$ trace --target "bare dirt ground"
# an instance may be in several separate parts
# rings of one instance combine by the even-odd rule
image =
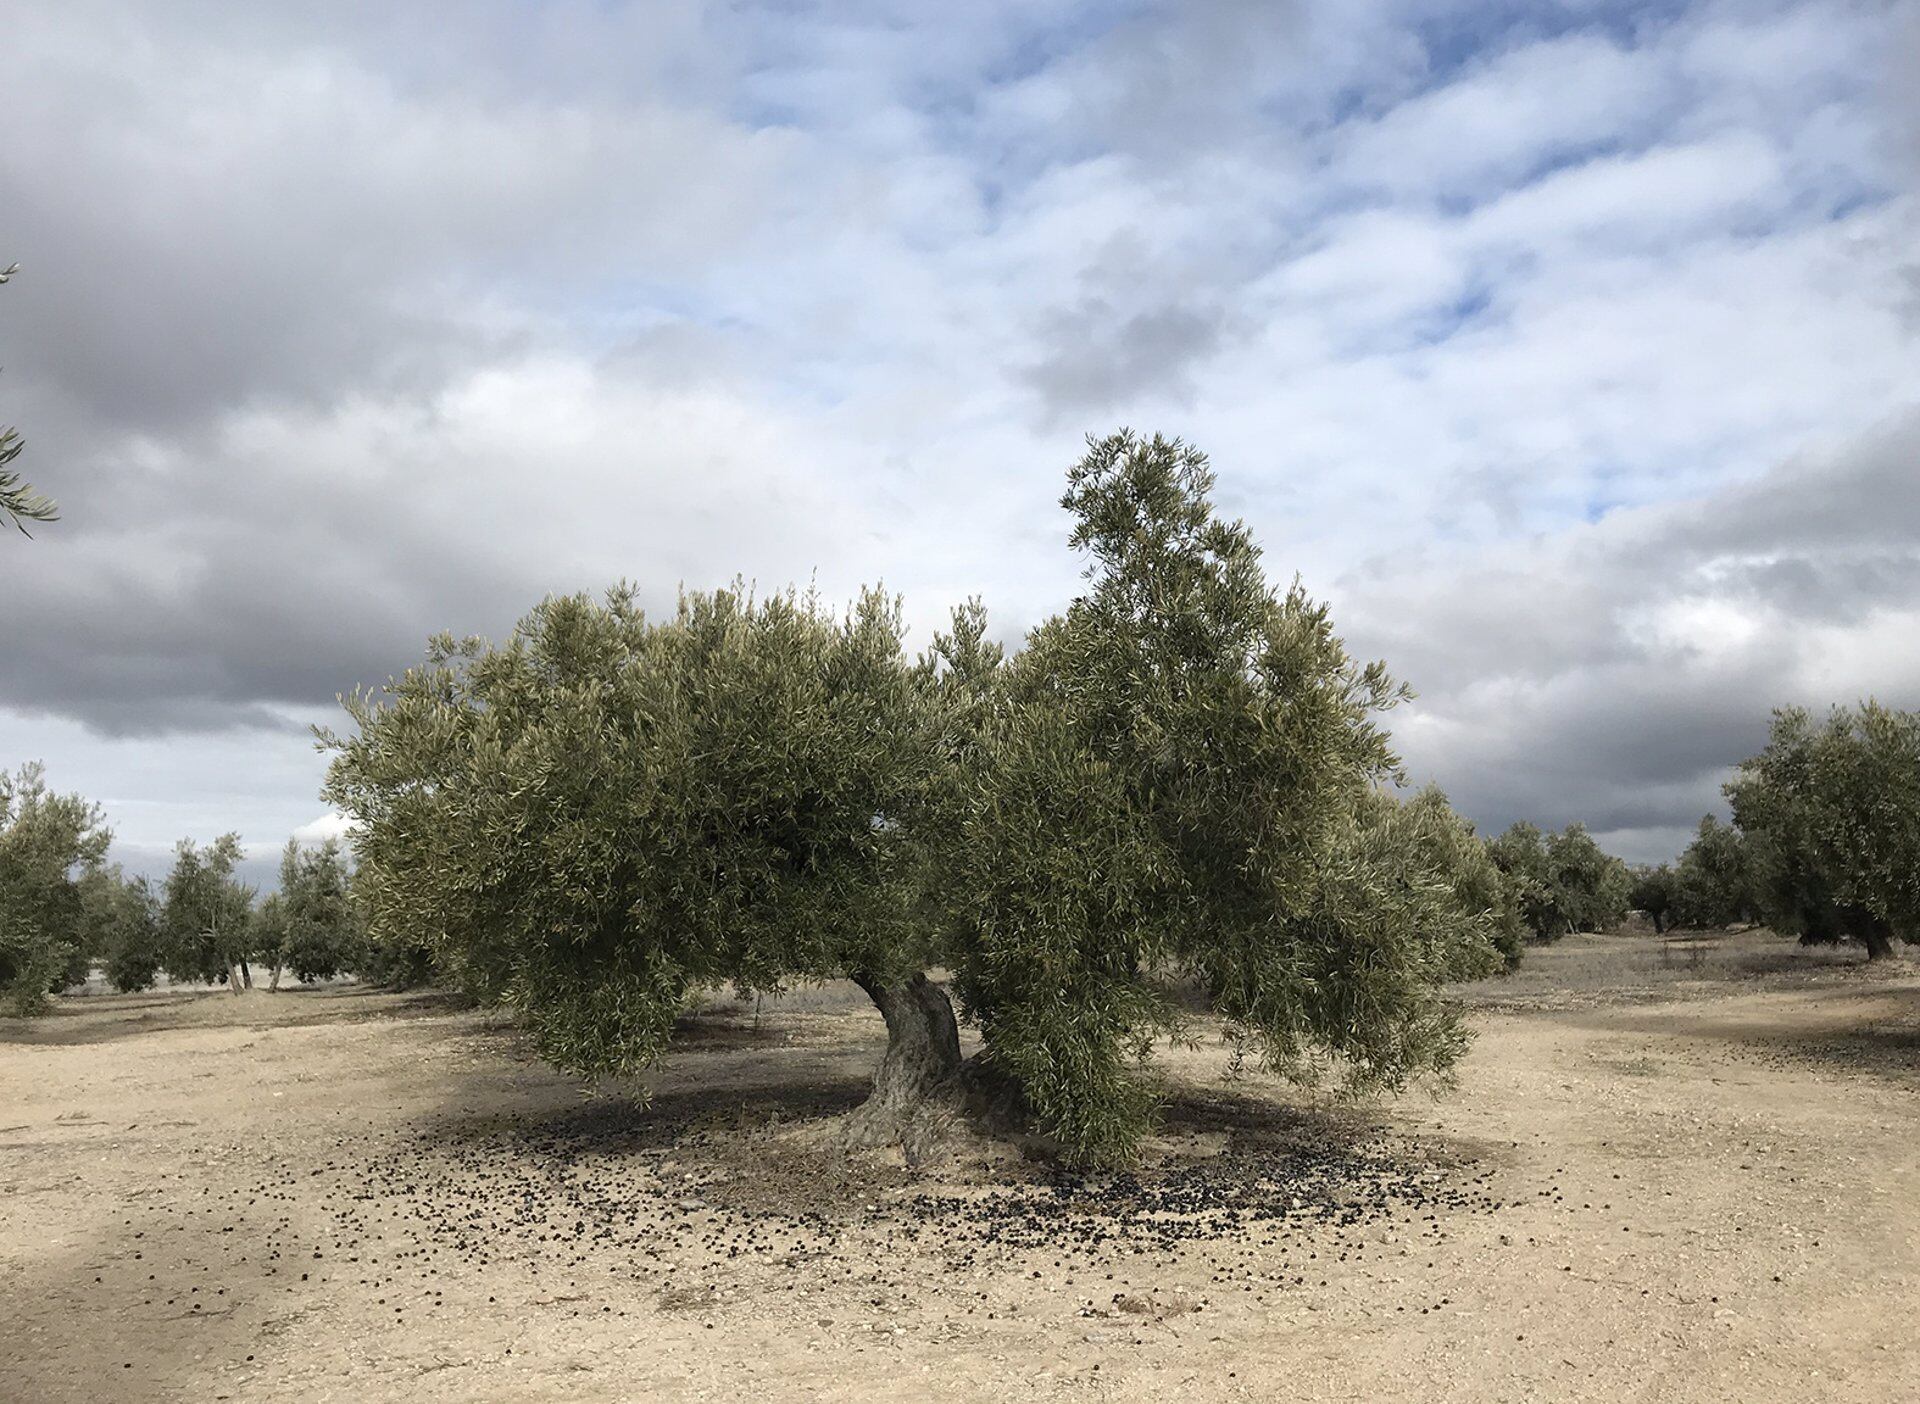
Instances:
[[[1256,1076],[1225,1085],[1219,1048],[1169,1050],[1167,1121],[1138,1175],[1078,1180],[1014,1160],[993,1172],[965,1157],[922,1172],[811,1150],[810,1129],[857,1102],[882,1040],[878,1016],[831,987],[760,1007],[723,1000],[689,1021],[644,1110],[628,1089],[583,1090],[530,1060],[509,1028],[438,998],[329,990],[67,998],[48,1019],[0,1022],[0,1400],[995,1400],[1911,1400],[1919,1397],[1920,966],[1866,970],[1855,953],[1807,951],[1760,931],[1672,947],[1652,936],[1578,937],[1532,953],[1518,976],[1462,989],[1480,1034],[1453,1093],[1342,1112]]]

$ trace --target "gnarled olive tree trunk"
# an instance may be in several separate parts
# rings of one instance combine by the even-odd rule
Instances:
[[[906,1146],[911,1159],[921,1138],[914,1128],[936,1105],[958,1092],[961,1058],[957,1020],[948,994],[922,971],[889,981],[868,972],[855,972],[849,977],[870,997],[882,1015],[888,1031],[888,1046],[876,1071],[871,1096],[850,1116],[842,1138],[849,1147],[868,1147],[899,1142]]]

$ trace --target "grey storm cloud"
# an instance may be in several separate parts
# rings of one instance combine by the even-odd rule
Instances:
[[[526,339],[525,324],[492,316],[500,287],[536,282],[564,297],[568,282],[638,265],[657,278],[685,273],[742,235],[780,183],[781,136],[736,134],[723,118],[647,100],[557,103],[398,75],[328,32],[272,7],[237,27],[193,6],[167,18],[137,6],[79,6],[134,39],[114,50],[113,100],[100,101],[97,56],[66,40],[59,6],[10,25],[9,111],[14,133],[0,150],[8,256],[28,269],[3,319],[11,372],[90,428],[190,429],[213,406],[294,400],[324,403],[360,389],[420,393]],[[365,12],[361,37],[407,38]]]
[[[1177,400],[1189,395],[1198,366],[1222,345],[1224,315],[1219,310],[1172,304],[1127,314],[1103,299],[1090,298],[1049,317],[1043,334],[1045,353],[1028,374],[1053,422],[1076,421],[1088,412],[1104,415],[1144,394]]]
[[[1794,458],[1755,479],[1685,503],[1627,511],[1535,541],[1498,566],[1424,559],[1414,571],[1384,561],[1341,582],[1342,619],[1357,650],[1385,657],[1420,690],[1419,721],[1400,730],[1408,761],[1419,777],[1445,779],[1456,804],[1498,826],[1522,817],[1555,826],[1577,818],[1600,830],[1632,833],[1658,857],[1703,813],[1720,809],[1719,787],[1727,772],[1760,747],[1774,706],[1847,704],[1877,690],[1891,705],[1920,706],[1920,668],[1907,633],[1905,656],[1838,668],[1815,661],[1822,630],[1841,631],[1890,615],[1920,628],[1920,409],[1897,416],[1840,450]],[[1734,614],[1725,648],[1661,626],[1663,611],[1694,608]]]

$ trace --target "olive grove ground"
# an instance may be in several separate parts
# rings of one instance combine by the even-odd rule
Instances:
[[[1219,1047],[1165,1050],[1168,1114],[1137,1175],[1072,1179],[972,1143],[931,1172],[837,1154],[816,1134],[823,1119],[859,1103],[883,1038],[879,1016],[851,986],[804,990],[777,1002],[716,1001],[683,1028],[642,1112],[619,1087],[593,1094],[533,1061],[505,1025],[438,1000],[339,986],[239,997],[170,993],[65,999],[49,1019],[0,1021],[0,1391],[5,1400],[298,1400],[947,1399],[1902,1400],[1920,1396],[1912,1311],[1920,1302],[1920,971],[1749,932],[1672,945],[1648,936],[1576,937],[1534,952],[1514,978],[1461,988],[1479,1035],[1453,1094],[1346,1110],[1314,1104],[1255,1074],[1224,1085]]]

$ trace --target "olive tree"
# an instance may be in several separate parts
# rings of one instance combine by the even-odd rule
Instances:
[[[1477,836],[1473,824],[1451,808],[1443,791],[1430,785],[1399,804],[1374,803],[1370,812],[1398,821],[1398,837],[1414,868],[1436,878],[1461,923],[1485,919],[1486,931],[1505,968],[1512,969],[1521,961],[1526,933],[1521,892],[1493,860],[1488,843]],[[1457,949],[1462,962],[1452,978],[1471,978],[1486,973],[1484,955],[1478,943],[1465,943]]]
[[[0,997],[19,1013],[30,1014],[43,1009],[47,992],[66,986],[77,967],[83,980],[88,955],[81,883],[85,874],[102,863],[112,837],[99,807],[76,794],[58,795],[47,788],[43,768],[36,763],[23,766],[16,774],[0,773]]]
[[[1550,878],[1558,894],[1556,901],[1571,931],[1606,931],[1618,926],[1626,917],[1631,878],[1624,861],[1603,851],[1582,824],[1574,823],[1547,838],[1546,845]]]
[[[1674,871],[1668,863],[1656,865],[1638,865],[1632,869],[1628,900],[1630,908],[1645,912],[1653,924],[1656,934],[1662,934],[1676,924],[1674,918],[1676,906],[1676,881]]]
[[[1674,906],[1678,924],[1718,928],[1755,918],[1754,878],[1748,844],[1739,830],[1708,815],[1702,817],[1694,838],[1682,855],[1674,871]]]
[[[1894,940],[1920,941],[1920,714],[1892,710],[1869,701],[1854,709],[1836,709],[1820,724],[1801,708],[1776,711],[1767,746],[1726,786],[1736,823],[1748,843],[1760,913],[1769,924],[1813,944],[1851,938],[1865,946],[1872,961],[1891,955]]]
[[[338,840],[328,839],[316,847],[306,848],[290,838],[282,853],[278,890],[267,897],[255,914],[254,950],[272,966],[270,990],[278,989],[283,970],[289,970],[305,983],[329,978],[355,966],[361,950],[358,910],[351,893],[351,873]]]
[[[177,844],[175,862],[165,882],[162,915],[165,969],[173,980],[215,983],[226,980],[235,994],[251,984],[249,962],[256,931],[252,916],[253,890],[233,875],[242,851],[238,835],[229,832],[202,849],[189,839]]]
[[[1633,882],[1625,863],[1602,850],[1583,825],[1575,823],[1558,832],[1544,834],[1531,823],[1517,822],[1490,843],[1491,856],[1517,887],[1525,925],[1536,940],[1552,940],[1571,932],[1609,930],[1625,919]]]
[[[81,892],[90,949],[100,961],[108,983],[123,994],[152,987],[165,959],[160,903],[146,877],[127,879],[118,864],[89,871],[81,880]]]
[[[1289,1078],[1317,1082],[1333,1062],[1346,1089],[1391,1088],[1449,1067],[1466,1042],[1456,1012],[1438,994],[1444,979],[1498,963],[1489,915],[1464,913],[1446,882],[1407,860],[1414,820],[1378,821],[1374,790],[1398,772],[1378,716],[1405,695],[1380,665],[1350,659],[1326,612],[1299,588],[1271,589],[1247,527],[1214,512],[1207,459],[1188,444],[1122,433],[1090,442],[1061,502],[1076,520],[1070,543],[1086,557],[1087,590],[1062,614],[1039,626],[1004,670],[1005,706],[988,739],[982,782],[946,869],[961,912],[956,984],[968,1015],[982,1027],[989,1063],[1014,1081],[1036,1123],[1078,1161],[1125,1161],[1149,1123],[1155,1095],[1140,1066],[1156,1038],[1180,1032],[1187,1016],[1173,984],[1189,980],[1205,992],[1239,1046]]]
[[[348,703],[355,734],[335,739],[327,795],[352,818],[371,941],[426,941],[452,977],[476,994],[519,1010],[540,1051],[558,1065],[590,1076],[633,1071],[658,1058],[690,994],[731,980],[746,990],[774,990],[793,980],[844,975],[862,984],[907,1040],[907,1023],[929,1005],[930,928],[917,897],[916,813],[929,797],[938,739],[929,721],[929,678],[904,655],[898,602],[872,591],[841,617],[810,595],[688,594],[670,618],[651,622],[623,587],[599,603],[584,597],[551,598],[524,619],[504,646],[437,639],[425,665]]]
[[[1506,875],[1519,903],[1523,924],[1530,936],[1537,940],[1552,940],[1570,929],[1557,902],[1558,893],[1550,872],[1544,835],[1538,827],[1526,821],[1517,821],[1489,843],[1489,853],[1496,866]]]
[[[588,1075],[634,1070],[659,1057],[691,992],[728,981],[745,990],[840,974],[863,987],[886,1019],[889,1047],[849,1138],[902,1134],[920,1107],[965,1087],[995,1089],[1080,1162],[1124,1161],[1149,1123],[1155,1096],[1140,1061],[1184,1016],[1175,987],[1205,990],[1242,1050],[1303,1081],[1337,1067],[1348,1089],[1389,1088],[1450,1068],[1466,1038],[1441,982],[1498,967],[1501,915],[1456,880],[1469,848],[1442,800],[1393,807],[1376,792],[1398,772],[1378,716],[1403,695],[1379,664],[1357,665],[1304,592],[1269,588],[1247,529],[1214,514],[1206,459],[1180,442],[1122,434],[1090,443],[1063,499],[1088,562],[1088,590],[1009,657],[986,640],[984,612],[969,604],[918,661],[905,655],[898,602],[871,591],[839,617],[808,595],[689,594],[669,619],[647,620],[630,592],[548,600],[501,646],[436,639],[424,666],[348,702],[352,734],[333,737],[327,796],[351,818],[373,939],[423,939],[462,985],[518,1010],[545,1057]],[[981,1062],[963,1070],[953,1002],[929,973],[943,965],[986,1046]]]
[[[375,932],[365,918],[366,902],[357,885],[351,890],[356,912],[361,914],[358,921],[360,935],[347,967],[363,982],[393,990],[412,990],[447,979],[432,944],[417,933],[394,930]]]
[[[1726,788],[1735,824],[1745,838],[1753,866],[1755,899],[1762,919],[1775,930],[1798,937],[1803,944],[1832,944],[1848,939],[1859,941],[1874,960],[1891,953],[1891,933],[1871,911],[1838,896],[1832,851],[1821,841],[1815,800],[1815,731],[1810,715],[1799,708],[1775,712],[1767,747],[1747,761]]]

